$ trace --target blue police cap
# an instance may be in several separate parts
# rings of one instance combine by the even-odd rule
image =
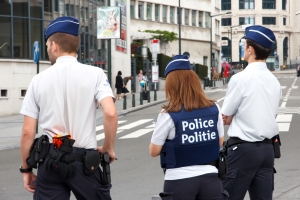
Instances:
[[[51,35],[58,32],[61,33],[65,33],[70,34],[76,36],[78,36],[79,28],[79,22],[76,18],[64,16],[65,17],[59,17],[53,21],[49,24],[45,31],[45,36],[46,42]]]
[[[248,39],[252,40],[257,43],[266,48],[270,49],[275,41],[275,36],[273,32],[269,29],[265,27],[256,25],[254,26],[250,26],[246,28],[245,33],[245,38]]]
[[[173,57],[172,61],[169,62],[166,67],[165,69],[164,76],[165,74],[165,78],[169,72],[176,70],[191,70],[190,61],[189,63],[188,56],[184,55],[177,55]]]

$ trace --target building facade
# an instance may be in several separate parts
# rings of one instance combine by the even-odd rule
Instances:
[[[212,58],[214,66],[220,71],[221,29],[221,16],[216,16],[211,19],[210,15],[216,15],[221,14],[221,4],[220,0],[191,0],[187,1],[183,0],[179,1],[169,0],[162,1],[158,0],[130,0],[130,10],[132,41],[144,39],[144,43],[149,47],[148,38],[144,38],[140,33],[146,30],[157,30],[173,32],[177,33],[179,37],[179,3],[180,1],[181,15],[181,54],[187,51],[190,55],[190,59],[191,63],[197,63],[206,65],[210,68],[211,66],[210,59]],[[179,41],[167,42],[161,41],[160,52],[169,56],[179,54]],[[212,39],[212,53],[210,53],[210,41]],[[209,34],[212,29],[212,37]],[[210,76],[210,70],[208,70],[209,72],[208,76]],[[162,68],[166,66],[158,66]]]
[[[40,44],[40,61],[39,72],[51,67],[46,50],[44,35],[44,31],[51,21],[61,16],[69,16],[77,18],[81,24],[79,29],[81,42],[77,58],[79,62],[104,69],[111,80],[112,87],[114,86],[116,74],[118,70],[122,70],[123,74],[130,74],[130,41],[130,31],[128,28],[130,24],[130,18],[125,15],[130,12],[129,1],[123,0],[11,0],[0,1],[0,23],[1,27],[0,38],[0,116],[18,114],[20,110],[26,91],[31,79],[37,72],[37,65],[32,62],[33,55],[32,53],[33,43],[37,40]],[[101,6],[118,6],[122,7],[122,39],[97,39],[97,8]],[[128,63],[128,67],[122,69],[123,63]]]
[[[281,70],[286,67],[288,68],[295,67],[295,64],[300,57],[300,39],[299,35],[300,27],[299,21],[300,19],[300,15],[296,16],[296,12],[300,10],[300,0],[289,0],[291,1],[283,0],[221,0],[221,6],[222,12],[232,11],[232,16],[222,16],[221,22],[222,28],[221,27],[222,35],[222,58],[230,62],[236,67],[240,67],[243,63],[243,55],[241,51],[240,44],[244,37],[244,32],[245,24],[252,25],[262,25],[271,29],[275,33],[276,41],[273,46],[273,50],[267,61],[267,65],[270,70]]]

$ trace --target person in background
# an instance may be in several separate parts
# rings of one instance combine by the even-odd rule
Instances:
[[[148,82],[147,73],[145,72],[143,72],[142,80],[143,80],[145,84],[144,85],[143,90],[146,91],[147,90]]]
[[[115,88],[116,88],[117,100],[121,100],[122,99],[121,97],[122,89],[124,86],[123,80],[121,74],[122,76],[122,72],[120,71],[119,70],[116,77]]]
[[[279,134],[278,126],[276,120],[277,111],[281,97],[281,86],[276,77],[271,73],[266,64],[266,60],[272,51],[272,47],[276,39],[274,33],[268,28],[261,26],[248,26],[245,31],[244,58],[249,63],[242,73],[238,73],[231,77],[222,108],[223,120],[225,125],[229,125],[228,134],[229,138],[227,142],[228,149],[227,154],[227,160],[228,172],[226,178],[223,182],[224,189],[228,191],[231,200],[243,200],[248,190],[251,200],[271,200],[274,188],[274,156],[273,137]]]
[[[162,107],[163,109],[159,114],[151,140],[149,148],[151,157],[161,156],[161,167],[166,169],[165,173],[163,190],[165,195],[172,195],[172,200],[193,200],[208,199],[221,200],[225,199],[221,180],[218,176],[218,170],[215,165],[215,161],[219,159],[219,151],[224,139],[224,130],[222,116],[218,105],[213,100],[209,100],[200,86],[201,82],[196,73],[192,70],[187,56],[183,55],[173,56],[173,60],[166,66],[165,73],[166,80],[165,89],[167,104]]]
[[[143,76],[143,70],[140,70],[139,74],[138,75],[139,84],[140,88],[139,86],[140,90],[140,93],[142,91],[143,87],[144,86],[140,86],[144,84],[142,83],[141,85],[141,82],[143,79],[142,80]]]

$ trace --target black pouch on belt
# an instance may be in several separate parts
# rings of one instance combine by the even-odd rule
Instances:
[[[280,158],[281,156],[280,148],[281,144],[280,138],[279,135],[277,135],[272,138],[272,139],[274,150],[274,158]]]
[[[29,156],[26,160],[26,162],[29,166],[33,168],[37,168],[37,162],[35,160],[36,150],[36,146],[38,139],[39,138],[36,138],[33,143],[30,149],[30,154]]]
[[[86,151],[85,154],[83,161],[83,171],[85,175],[91,175],[95,173],[96,169],[100,168],[99,167],[100,161],[101,161],[100,157],[100,153],[97,151]]]
[[[221,180],[225,180],[228,169],[227,171],[227,165],[226,154],[225,156],[224,152],[220,151],[218,163],[217,169],[218,167],[218,173]]]

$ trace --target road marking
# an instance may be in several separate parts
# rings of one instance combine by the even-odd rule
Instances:
[[[153,123],[153,124],[146,127],[147,128],[155,128],[155,123]]]
[[[118,139],[122,139],[135,138],[139,137],[153,131],[155,129],[141,129],[139,130],[138,130],[134,132],[124,136]]]
[[[96,132],[103,129],[103,125],[101,125],[99,126],[96,127]],[[123,121],[118,121],[118,124],[121,124],[127,121],[128,120],[121,120]]]
[[[277,123],[278,127],[279,127],[279,131],[282,132],[288,132],[289,131],[290,123]]]
[[[298,86],[292,86],[292,89],[298,89]]]
[[[285,107],[287,102],[282,102],[281,107]]]
[[[126,125],[118,128],[119,129],[131,129],[132,128],[148,122],[154,120],[152,119],[142,119],[144,120],[139,120],[137,121]]]
[[[101,133],[97,135],[96,136],[97,141],[101,140],[105,138],[105,134],[103,133]],[[117,134],[121,132],[123,132],[123,130],[119,130],[115,133]]]
[[[281,89],[284,89],[288,86],[281,86]]]
[[[294,115],[290,114],[285,114],[283,115],[277,115],[276,120],[276,122],[291,122],[292,120],[292,116]]]
[[[226,96],[222,98],[218,100],[216,101],[219,102],[225,99]]]

